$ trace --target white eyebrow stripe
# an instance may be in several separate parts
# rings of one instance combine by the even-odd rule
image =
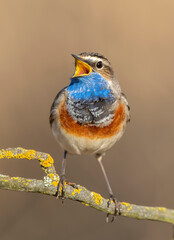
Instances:
[[[86,60],[92,60],[94,62],[98,61],[96,60],[101,60],[102,62],[102,59],[98,57],[94,56],[84,56],[82,57]]]
[[[90,63],[90,62],[93,63],[97,63],[98,61],[102,61],[105,65],[106,66],[110,66],[110,64],[108,60],[101,58],[97,56],[92,56],[88,55],[90,56],[80,56],[81,58]]]

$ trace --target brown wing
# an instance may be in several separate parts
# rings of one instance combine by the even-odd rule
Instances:
[[[60,103],[62,98],[65,94],[66,90],[67,87],[66,87],[60,91],[56,96],[54,100],[50,110],[50,115],[49,120],[51,127],[53,122],[57,117],[57,108]]]

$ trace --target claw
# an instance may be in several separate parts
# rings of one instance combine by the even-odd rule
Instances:
[[[112,223],[115,219],[116,217],[117,216],[121,214],[120,209],[120,205],[118,201],[114,195],[110,195],[109,200],[107,204],[108,209],[111,203],[111,201],[113,201],[115,205],[115,210],[111,220]],[[106,217],[106,221],[108,224],[109,220],[109,214],[110,216],[109,212]]]
[[[73,188],[78,189],[79,188],[77,184],[76,183],[68,182],[68,185],[72,186]]]
[[[57,200],[59,197],[62,199],[62,204],[65,198],[64,195],[65,197],[65,175],[62,175],[60,178],[57,189],[56,196]]]

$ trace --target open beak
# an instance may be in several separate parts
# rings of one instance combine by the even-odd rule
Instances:
[[[85,62],[83,62],[85,61],[78,56],[73,54],[72,55],[75,59],[75,65],[76,67],[74,75],[73,74],[72,78],[77,77],[85,76],[90,74],[92,71],[92,69],[90,65],[89,65]]]

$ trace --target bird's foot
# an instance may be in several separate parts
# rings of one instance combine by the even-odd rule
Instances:
[[[113,201],[113,202],[115,205],[115,210],[113,215],[112,216],[111,222],[113,222],[115,220],[116,216],[120,215],[121,214],[120,209],[120,205],[118,201],[114,195],[112,194],[111,194],[107,203],[107,207],[109,208],[112,201]],[[107,224],[109,221],[109,215],[111,214],[108,213],[106,219]]]
[[[56,197],[57,199],[60,198],[62,199],[62,204],[64,202],[65,196],[65,175],[61,175],[60,178],[57,188]]]
[[[65,180],[65,176],[63,174],[60,178],[57,188],[56,197],[57,199],[60,198],[62,199],[62,203],[64,202],[65,196],[65,184],[67,184],[71,186],[76,189],[78,189],[78,185],[75,184],[77,183],[68,182]]]

